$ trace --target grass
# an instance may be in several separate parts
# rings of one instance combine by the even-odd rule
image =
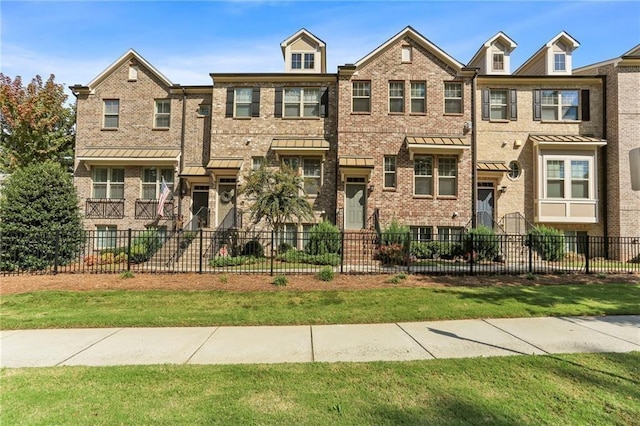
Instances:
[[[491,425],[634,425],[640,418],[640,352],[625,354],[592,354],[439,360],[392,363],[387,362],[365,363],[198,366],[194,365],[182,366],[70,367],[2,370],[0,424],[23,425],[48,424],[82,425],[143,424],[170,424],[343,425],[384,424]]]
[[[619,315],[640,313],[640,284],[598,284],[536,285],[533,280],[530,286],[452,287],[422,288],[393,288],[365,290],[279,291],[254,292],[206,291],[129,291],[120,290],[76,292],[64,291],[46,291],[2,296],[0,304],[0,327],[5,330],[21,329],[92,327],[150,327],[173,326],[250,325],[267,325],[375,323],[482,318],[582,315]]]

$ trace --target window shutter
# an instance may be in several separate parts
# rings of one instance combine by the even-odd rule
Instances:
[[[329,91],[327,87],[321,87],[320,90],[320,94],[321,98],[320,103],[320,117],[328,117],[328,101]]]
[[[490,118],[490,90],[486,88],[482,90],[482,120],[489,120]]]
[[[282,113],[283,91],[282,87],[276,87],[275,90],[275,98],[274,113],[274,117],[278,118],[282,118]]]
[[[590,121],[590,91],[588,90],[582,90],[581,93],[581,117],[582,121]]]
[[[509,100],[509,108],[510,112],[509,115],[509,119],[514,121],[517,120],[517,90],[515,89],[510,89],[509,92],[510,99]]]
[[[233,87],[229,87],[228,89],[227,87],[226,106],[226,112],[225,117],[229,118],[234,116],[234,89]]]
[[[259,117],[260,115],[260,87],[254,87],[252,93],[251,117]]]
[[[533,89],[533,120],[536,121],[541,121],[541,90],[537,89]]]

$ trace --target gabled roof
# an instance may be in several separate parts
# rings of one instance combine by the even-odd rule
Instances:
[[[637,66],[636,62],[640,61],[640,44],[638,44],[620,56],[615,58],[584,66],[574,70],[574,73],[580,73],[582,74],[592,69],[608,65],[612,65],[616,66],[620,63],[626,61],[633,61],[633,65]]]
[[[92,89],[101,83],[105,79],[115,70],[130,60],[134,59],[150,71],[167,86],[173,86],[173,83],[133,49],[130,49],[96,77],[88,84],[89,89]]]
[[[303,36],[309,38],[318,44],[320,48],[325,48],[326,46],[325,42],[320,39],[310,32],[304,28],[301,29],[283,41],[281,43],[281,49],[284,58],[286,47],[294,41]]]
[[[468,63],[468,66],[470,66],[481,57],[483,52],[496,42],[500,42],[505,45],[507,53],[509,53],[517,47],[517,43],[500,30],[498,33],[497,33],[483,44]]]
[[[401,31],[364,57],[355,63],[355,67],[361,67],[382,52],[389,46],[399,40],[405,37],[409,37],[421,46],[432,53],[448,65],[455,69],[460,70],[464,67],[464,65],[449,55],[410,26],[408,26]]]
[[[580,43],[566,32],[562,30],[561,32],[544,45],[535,53],[513,73],[514,75],[519,73],[523,69],[536,60],[540,58],[540,56],[544,55],[547,50],[548,49],[553,46],[556,42],[561,41],[572,51],[579,47]]]

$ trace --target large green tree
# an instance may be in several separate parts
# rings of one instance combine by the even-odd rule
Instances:
[[[82,227],[77,194],[72,182],[71,177],[61,165],[52,161],[36,163],[18,169],[9,176],[0,194],[0,267],[4,270],[26,269],[31,270],[41,270],[53,265],[56,260],[60,264],[65,264],[74,259],[81,247],[82,239]]]
[[[304,186],[304,179],[290,169],[286,168],[279,170],[266,167],[262,167],[245,176],[245,183],[239,191],[253,201],[250,207],[252,222],[257,223],[263,220],[276,232],[281,230],[285,223],[298,222],[303,219],[312,219],[314,215],[312,205],[307,201]]]
[[[32,163],[50,160],[69,166],[69,159],[73,157],[75,113],[74,108],[65,105],[68,97],[64,92],[64,85],[55,83],[53,73],[46,82],[38,75],[25,87],[19,75],[14,80],[0,72],[0,168],[7,173]]]

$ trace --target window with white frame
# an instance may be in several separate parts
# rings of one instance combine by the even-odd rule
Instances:
[[[298,238],[298,228],[297,224],[289,223],[290,224],[285,224],[277,231],[276,235],[276,239],[279,251],[283,245],[288,245],[293,248],[297,248]]]
[[[396,166],[396,156],[384,156],[384,175],[383,188],[388,189],[396,189],[396,173],[397,175]]]
[[[433,235],[433,227],[427,226],[411,226],[410,228],[412,236],[412,241],[425,242],[432,241]]]
[[[554,71],[566,71],[566,54],[564,53],[555,53],[554,56]]]
[[[507,90],[499,89],[490,89],[490,120],[504,120],[508,119],[507,112],[507,103],[508,95]]]
[[[124,168],[117,168],[97,167],[93,169],[92,177],[93,179],[93,186],[92,190],[93,194],[93,198],[102,199],[124,199]]]
[[[508,173],[508,177],[512,180],[516,180],[520,177],[522,172],[522,168],[519,162],[514,160],[509,163],[509,167],[510,171]]]
[[[96,225],[97,236],[96,243],[96,248],[99,250],[110,248],[115,248],[117,244],[117,227],[114,225]]]
[[[580,254],[586,254],[586,246],[588,238],[588,233],[585,231],[565,230],[564,233],[565,251]]]
[[[433,157],[428,155],[414,155],[414,194],[417,195],[429,196],[433,195]]]
[[[293,171],[304,178],[304,189],[308,196],[317,196],[322,185],[322,159],[319,157],[282,157],[281,161],[283,166]]]
[[[164,99],[160,100],[155,100],[155,115],[154,124],[155,128],[168,128],[170,125],[170,117],[171,103],[169,99]]]
[[[444,242],[449,242],[453,243],[462,241],[463,229],[456,227],[438,227],[438,240]]]
[[[462,83],[444,83],[444,90],[445,112],[447,114],[459,114],[463,112],[462,107]]]
[[[404,112],[404,82],[389,82],[389,112],[394,113],[400,113]]]
[[[457,196],[457,157],[438,157],[438,196]]]
[[[320,109],[320,88],[284,88],[284,117],[319,117]]]
[[[305,53],[304,56],[304,64],[303,62],[304,69],[314,69],[315,65],[315,54],[313,53]]]
[[[352,83],[352,112],[360,112],[371,113],[371,83],[368,81],[357,81]]]
[[[504,53],[502,52],[494,52],[492,56],[492,70],[495,71],[503,71],[504,69]]]
[[[119,124],[119,99],[109,99],[103,101],[104,103],[103,107],[104,111],[103,122],[103,128],[118,128]]]
[[[254,170],[254,171],[259,169],[265,165],[265,157],[263,156],[255,156],[253,157],[252,158],[252,170]]]
[[[593,157],[589,156],[584,157],[564,158],[546,158],[545,165],[545,175],[546,179],[545,186],[546,191],[545,198],[593,199],[594,193],[593,168]],[[565,173],[569,170],[570,174]]]
[[[542,90],[541,97],[541,116],[542,120],[579,120],[579,98],[580,100],[579,90]]]
[[[234,117],[251,117],[252,102],[253,94],[253,88],[235,88],[234,93]]]
[[[291,68],[294,69],[302,69],[302,54],[300,53],[292,53],[291,56]]]
[[[426,113],[426,82],[411,82],[411,113]]]
[[[174,170],[171,168],[144,168],[142,174],[142,190],[141,199],[146,200],[154,200],[158,199],[161,192],[161,186],[163,178],[169,188],[173,190],[174,176]],[[172,199],[173,194],[169,194],[168,200]]]

